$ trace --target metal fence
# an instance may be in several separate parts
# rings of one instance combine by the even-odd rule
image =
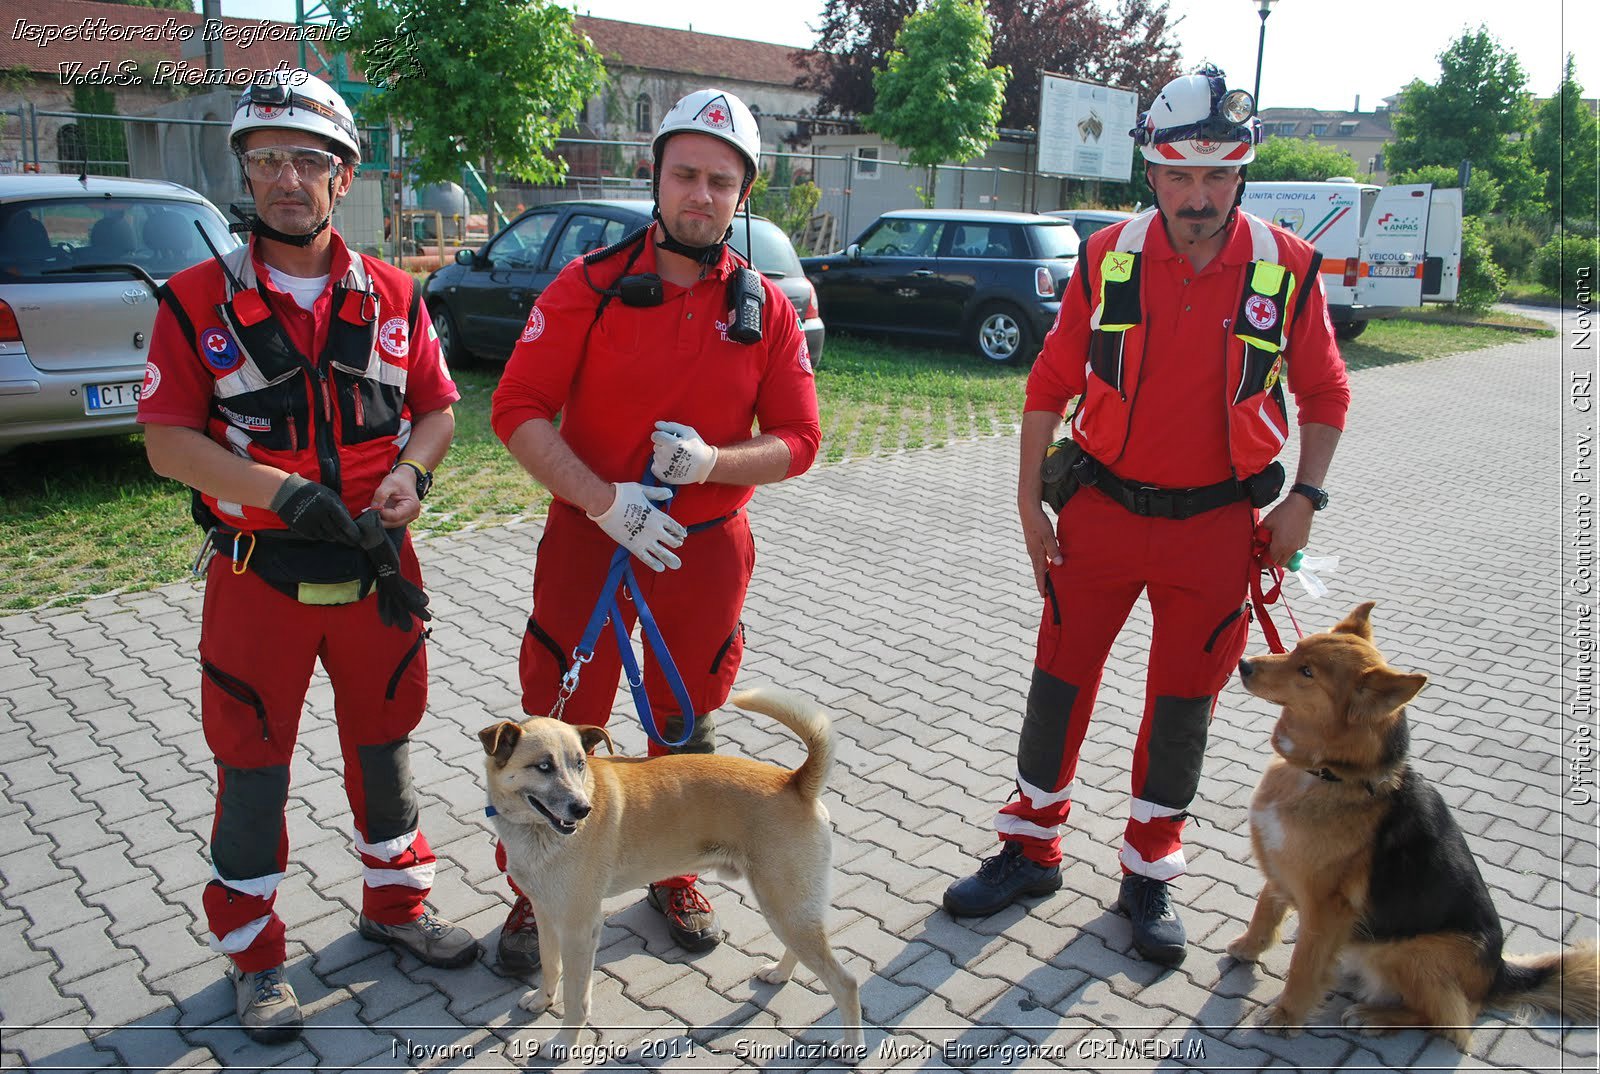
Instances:
[[[1066,183],[1024,168],[995,165],[945,165],[929,168],[857,153],[782,151],[762,154],[771,184],[761,207],[789,227],[803,254],[843,246],[887,209],[929,206],[943,208],[1034,209],[1065,205]],[[171,180],[198,190],[220,208],[246,199],[226,138],[228,120],[173,115],[127,116],[52,111],[24,106],[0,112],[0,170],[102,175]],[[406,164],[406,149],[384,127],[368,131],[368,154],[355,185],[335,213],[335,224],[352,246],[416,268],[451,256],[451,241],[473,243],[494,230],[497,218],[484,203],[484,186],[477,175],[463,175],[461,185],[474,198],[469,217],[432,220],[429,212],[415,212],[412,197],[396,198],[395,183]],[[557,146],[569,169],[563,183],[536,185],[500,180],[493,197],[505,216],[551,201],[580,198],[650,199],[649,143],[630,140],[569,139]],[[812,213],[783,213],[790,190],[807,183],[815,187],[816,205]],[[1012,147],[1013,155],[1030,164],[1030,154]],[[390,224],[399,211],[401,228]]]

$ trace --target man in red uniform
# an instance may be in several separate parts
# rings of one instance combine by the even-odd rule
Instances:
[[[209,555],[200,645],[203,731],[217,762],[218,796],[211,851],[214,874],[203,899],[214,948],[231,956],[239,1021],[255,1040],[293,1040],[303,1025],[297,997],[284,978],[285,928],[273,906],[289,853],[285,812],[293,747],[314,663],[319,658],[333,685],[338,731],[363,878],[360,934],[407,949],[429,965],[461,965],[476,956],[476,940],[425,907],[436,861],[420,828],[407,748],[426,703],[425,606],[420,570],[406,531],[454,434],[452,403],[458,399],[412,277],[380,261],[351,252],[329,224],[333,207],[349,188],[360,153],[355,124],[341,96],[305,71],[287,71],[241,96],[229,137],[255,204],[250,244],[179,273],[163,288],[139,410],[152,468],[192,487]]]
[[[656,221],[608,249],[571,262],[540,297],[494,393],[493,428],[524,468],[554,496],[536,559],[532,610],[519,658],[525,712],[549,715],[619,543],[650,569],[639,573],[639,594],[653,611],[694,708],[695,728],[683,751],[713,752],[711,711],[725,702],[743,657],[741,611],[755,556],[744,508],[757,486],[799,475],[813,462],[821,435],[811,365],[801,324],[781,292],[726,248],[731,226],[756,174],[761,146],[754,117],[734,94],[707,88],[684,97],[665,117],[655,139]],[[652,883],[649,902],[664,913],[674,940],[689,950],[707,950],[721,941],[722,929],[691,875]],[[607,631],[559,716],[572,724],[606,724],[617,687],[620,654]],[[528,973],[538,962],[533,908],[519,892],[499,942],[499,959],[510,970]],[[683,716],[651,650],[643,668],[648,699],[668,739],[682,738]],[[757,339],[733,313],[755,304]],[[672,490],[642,483],[647,467]],[[674,492],[669,515],[655,505]],[[621,603],[630,630],[634,605]]]
[[[1180,831],[1197,787],[1215,700],[1245,648],[1257,510],[1277,497],[1284,476],[1275,458],[1289,434],[1282,387],[1286,378],[1300,408],[1297,483],[1260,522],[1272,561],[1281,565],[1306,544],[1348,404],[1348,386],[1329,320],[1315,251],[1301,239],[1237,210],[1258,134],[1248,93],[1227,91],[1220,71],[1209,68],[1166,85],[1135,130],[1158,207],[1096,234],[1086,244],[1057,321],[1029,378],[1022,426],[1018,505],[1043,609],[1033,676],[1017,754],[1017,797],[996,816],[1002,851],[945,892],[952,915],[986,916],[1022,897],[1060,888],[1059,831],[1070,809],[1077,761],[1109,649],[1139,595],[1147,593],[1153,620],[1145,703],[1133,757],[1131,813],[1120,858],[1124,874],[1117,907],[1132,919],[1134,947],[1147,959],[1174,965],[1185,956],[1186,934],[1171,901],[1168,885],[1186,870]],[[1052,524],[1041,503],[1041,465],[1070,399],[1082,397],[1070,423],[1079,487]]]

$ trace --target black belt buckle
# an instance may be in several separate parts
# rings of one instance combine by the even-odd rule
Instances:
[[[1134,487],[1130,490],[1133,502],[1133,510],[1135,514],[1147,517],[1172,518],[1175,504],[1170,490],[1155,486],[1142,485]]]

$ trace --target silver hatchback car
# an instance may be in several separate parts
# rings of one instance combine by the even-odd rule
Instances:
[[[239,245],[221,214],[208,200],[188,188],[172,182],[68,175],[0,175],[0,453],[25,443],[123,433],[136,429],[135,413],[157,307],[155,287],[175,273],[211,255],[196,227],[197,223],[223,254]]]

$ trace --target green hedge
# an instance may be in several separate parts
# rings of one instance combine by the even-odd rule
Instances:
[[[1534,259],[1537,281],[1557,294],[1571,295],[1581,267],[1588,266],[1588,289],[1593,290],[1597,264],[1600,260],[1600,239],[1569,234],[1555,236],[1539,250]]]

